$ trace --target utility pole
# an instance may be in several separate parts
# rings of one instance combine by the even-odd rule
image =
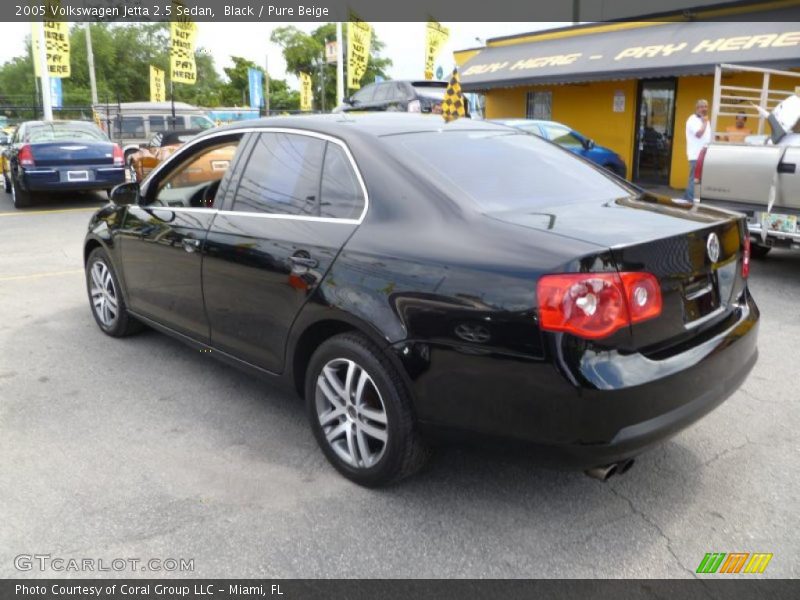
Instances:
[[[53,121],[53,116],[49,75],[46,53],[46,42],[43,22],[38,24],[39,36],[39,54],[38,58],[40,67],[41,85],[41,89],[43,105],[43,117],[45,121]]]
[[[337,50],[337,106],[341,106],[343,104],[344,96],[344,83],[343,46],[342,23],[337,21],[336,26]]]
[[[268,55],[265,55],[265,112],[265,116],[269,117],[270,111],[270,78],[268,68]]]
[[[325,66],[325,51],[323,50],[320,63],[320,69],[321,91],[321,108],[323,114],[326,110],[325,99],[325,76],[324,72]]]
[[[85,30],[87,49],[88,66],[89,72],[90,84],[92,103],[93,106],[98,104],[98,99],[95,74],[95,70],[91,37],[91,29],[90,24],[88,21],[86,24]]]

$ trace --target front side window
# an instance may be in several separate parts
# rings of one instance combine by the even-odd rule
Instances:
[[[372,101],[375,91],[377,86],[374,84],[370,84],[354,94],[352,97],[353,104],[361,104],[366,103]]]
[[[241,138],[240,134],[236,139],[229,139],[201,148],[187,157],[170,171],[161,177],[151,201],[146,204],[150,206],[209,208],[215,207],[216,195],[220,182],[232,164]]]
[[[304,135],[280,133],[264,133],[259,136],[240,181],[233,207],[235,211],[268,213],[272,214],[317,216],[318,202],[323,155],[326,141]]]
[[[190,116],[190,129],[199,129],[204,130],[212,128],[215,126],[214,122],[209,118],[205,116]]]

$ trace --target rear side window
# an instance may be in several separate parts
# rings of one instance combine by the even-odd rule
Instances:
[[[462,130],[398,135],[382,138],[389,144],[399,149],[398,158],[414,163],[416,169],[434,174],[445,189],[452,190],[452,194],[468,196],[487,212],[507,210],[534,209],[556,202],[561,204],[604,201],[630,196],[634,191],[601,170],[587,164],[569,152],[537,137],[520,132],[490,131],[466,131]]]
[[[374,93],[376,88],[376,84],[370,84],[361,90],[355,93],[352,97],[354,103],[361,103],[370,102],[373,98]]]
[[[233,207],[235,211],[290,215],[317,216],[323,156],[326,142],[310,136],[280,133],[264,133],[259,136],[240,181]]]
[[[120,125],[120,130],[122,137],[145,137],[144,122],[144,118],[140,116],[125,116],[121,118]]]
[[[566,128],[552,125],[543,125],[543,127],[546,132],[549,139],[555,143],[565,147],[576,148],[582,148],[582,143],[571,131]]]
[[[352,219],[359,219],[364,207],[364,197],[351,163],[343,149],[335,143],[328,143],[324,161],[321,189],[320,216],[329,218]]]
[[[158,115],[160,116],[149,116],[149,129],[151,133],[159,132],[163,132],[168,130],[168,125],[166,117]]]

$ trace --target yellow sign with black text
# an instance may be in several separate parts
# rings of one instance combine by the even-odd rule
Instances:
[[[370,51],[371,37],[372,30],[369,24],[360,20],[351,20],[347,25],[347,86],[351,89],[360,89],[360,82],[366,70]]]
[[[163,102],[166,100],[165,87],[165,75],[164,71],[151,65],[150,68],[150,102]]]
[[[194,51],[197,34],[197,25],[187,18],[170,22],[170,81],[174,83],[183,83],[192,85],[196,83],[197,75]],[[174,7],[173,14],[186,14],[177,12],[177,6],[183,7],[181,2],[173,2]]]
[[[49,77],[60,78],[69,78],[71,73],[70,62],[69,24],[65,22],[58,22],[51,21],[42,23],[32,23],[32,38],[35,75],[41,78],[40,60],[39,55],[42,29],[44,33],[48,73]]]
[[[434,76],[434,63],[435,59],[442,47],[447,41],[449,37],[449,29],[437,22],[432,20],[428,22],[426,29],[426,39],[425,70],[424,74],[426,80],[432,80]]]
[[[308,73],[302,72],[299,74],[301,87],[300,92],[300,107],[301,111],[311,111],[313,106],[313,95],[312,78]]]

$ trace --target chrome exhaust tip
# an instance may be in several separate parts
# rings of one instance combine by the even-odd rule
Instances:
[[[618,463],[608,465],[595,467],[585,470],[585,474],[588,476],[601,481],[607,481],[611,477],[617,473],[618,467]]]
[[[603,466],[600,466],[588,469],[584,471],[586,475],[595,479],[602,481],[606,481],[613,476],[618,474],[621,475],[629,471],[635,462],[635,459],[627,459],[627,460]]]

